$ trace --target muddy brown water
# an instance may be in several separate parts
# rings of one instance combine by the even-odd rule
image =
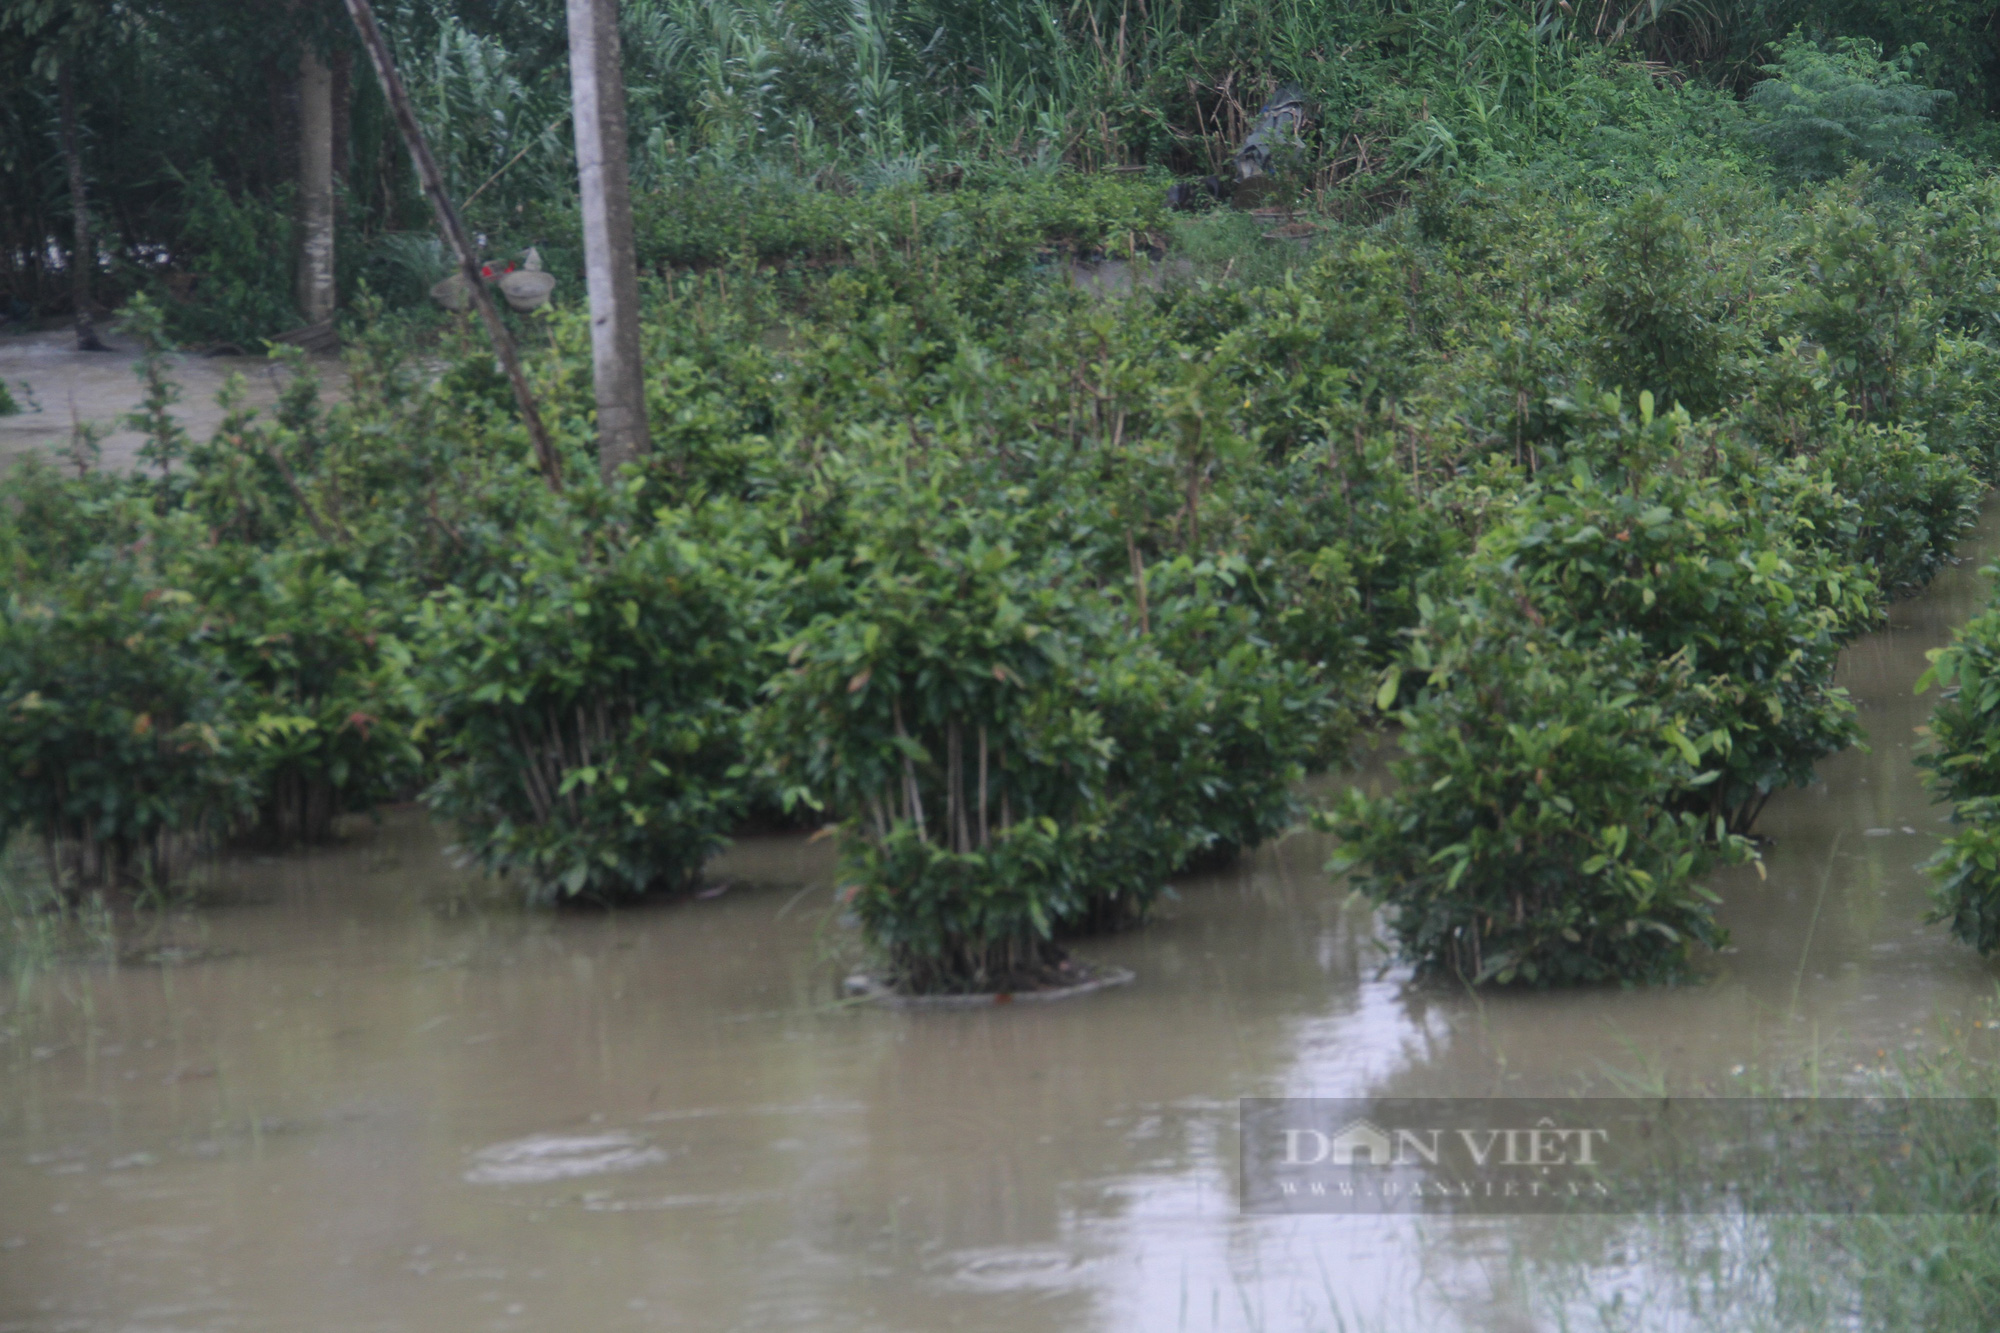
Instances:
[[[1859,699],[1873,748],[1828,760],[1815,786],[1780,796],[1766,812],[1768,882],[1747,871],[1718,880],[1735,943],[1698,986],[1481,997],[1413,985],[1377,944],[1372,917],[1325,877],[1326,841],[1302,832],[1261,850],[1228,873],[1185,882],[1154,924],[1087,949],[1138,974],[1137,984],[1065,1004],[904,1013],[834,1002],[846,932],[830,919],[827,844],[786,837],[747,840],[713,867],[721,896],[604,916],[526,914],[494,904],[443,856],[441,834],[407,811],[325,853],[225,866],[219,904],[176,926],[163,965],[65,966],[0,999],[0,1330],[1104,1330],[1390,1328],[1534,1329],[1554,1326],[1512,1262],[1539,1234],[1527,1221],[1241,1217],[1235,1201],[1235,1099],[1255,1095],[1476,1095],[1852,1088],[1897,1052],[1927,1048],[1940,1020],[1986,1015],[1997,971],[1924,923],[1923,861],[1943,827],[1908,761],[1929,702],[1911,695],[1925,652],[1984,604],[1980,559],[2000,547],[2000,513],[1992,509],[1961,564],[1847,653],[1842,677]],[[1601,1255],[1609,1286],[1632,1276]]]
[[[102,465],[116,471],[131,467],[145,436],[124,424],[127,416],[141,407],[144,389],[134,372],[139,346],[125,335],[105,334],[111,353],[78,352],[70,329],[0,334],[0,378],[23,411],[0,417],[0,469],[15,458],[37,450],[58,452],[68,445],[78,422],[102,427]],[[246,406],[265,409],[275,403],[290,375],[282,364],[262,357],[174,355],[168,357],[168,374],[183,391],[171,413],[196,441],[207,441],[225,417],[215,398],[231,374],[243,375]],[[344,370],[336,357],[316,356],[309,359],[328,387],[345,384]]]

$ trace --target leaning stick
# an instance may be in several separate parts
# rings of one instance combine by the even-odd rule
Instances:
[[[460,269],[508,379],[549,488],[559,492],[562,488],[560,469],[537,406],[520,365],[513,340],[485,288],[476,255],[462,221],[449,196],[368,0],[346,0],[346,5],[368,54],[440,225],[458,257]]]

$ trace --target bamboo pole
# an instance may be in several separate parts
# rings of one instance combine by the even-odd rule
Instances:
[[[512,337],[500,318],[480,274],[478,259],[461,219],[450,199],[368,0],[344,0],[372,64],[441,227],[458,258],[461,271],[512,389],[549,489],[560,493],[562,486],[560,468],[534,398],[523,373]]]

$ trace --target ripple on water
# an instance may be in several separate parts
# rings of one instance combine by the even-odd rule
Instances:
[[[473,1155],[473,1166],[465,1174],[466,1181],[476,1184],[518,1184],[537,1183],[630,1170],[666,1161],[667,1153],[622,1133],[590,1135],[536,1135],[479,1149]]]

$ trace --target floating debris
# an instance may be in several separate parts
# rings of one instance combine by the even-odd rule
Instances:
[[[1229,199],[1231,192],[1230,184],[1218,177],[1210,175],[1197,181],[1178,182],[1169,187],[1167,194],[1168,208],[1179,211],[1193,211]]]
[[[1239,179],[1245,181],[1266,174],[1272,164],[1273,149],[1300,145],[1307,114],[1304,92],[1295,85],[1287,84],[1276,90],[1259,111],[1253,131],[1246,137],[1232,159]]]
[[[119,955],[119,962],[128,965],[147,965],[165,967],[183,966],[233,957],[239,954],[238,950],[197,945],[151,944],[137,946],[126,950]]]
[[[1021,990],[967,994],[901,994],[880,979],[859,972],[844,979],[842,989],[847,997],[893,1008],[916,1009],[960,1009],[1009,1005],[1019,1002],[1046,1002],[1078,997],[1132,983],[1137,977],[1129,969],[1067,960],[1059,969],[1068,976],[1051,985]]]
[[[666,1161],[668,1155],[660,1148],[648,1146],[626,1133],[575,1136],[538,1135],[481,1149],[473,1154],[474,1166],[464,1174],[467,1182],[477,1184],[512,1184],[539,1183],[635,1169]]]

